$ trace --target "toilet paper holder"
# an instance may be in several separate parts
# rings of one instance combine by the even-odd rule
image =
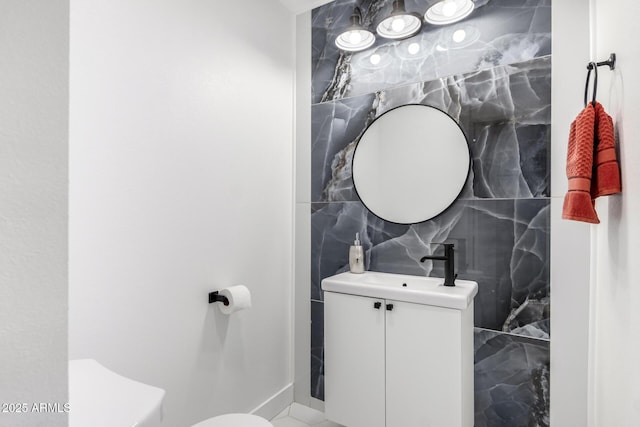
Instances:
[[[222,302],[225,306],[229,306],[230,303],[228,298],[225,296],[219,294],[219,291],[209,292],[209,304],[217,302]]]

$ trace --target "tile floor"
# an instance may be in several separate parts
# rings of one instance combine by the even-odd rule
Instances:
[[[338,424],[327,420],[322,412],[304,406],[294,402],[290,407],[287,408],[273,419],[270,422],[276,427],[343,427]]]

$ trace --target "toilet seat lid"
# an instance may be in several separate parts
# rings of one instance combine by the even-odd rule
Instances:
[[[273,425],[265,419],[258,416],[246,414],[227,414],[205,420],[191,427],[273,427]]]
[[[88,426],[97,427],[130,426],[148,427],[159,425],[162,419],[163,405],[165,393],[163,389],[148,385],[120,375],[114,372],[92,359],[69,360],[69,400],[71,409],[69,415],[69,427],[84,427]]]

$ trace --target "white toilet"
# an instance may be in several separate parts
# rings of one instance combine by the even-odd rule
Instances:
[[[160,388],[141,383],[117,374],[92,359],[69,360],[69,401],[71,408],[69,415],[69,427],[112,427],[116,426],[161,427],[162,421],[162,406],[164,399],[165,391]],[[270,422],[256,415],[240,414],[227,414],[211,418],[200,422],[192,427],[274,427]]]
[[[69,398],[70,404],[69,427],[113,427],[117,426],[160,427],[162,420],[162,409],[165,391],[159,388],[144,384],[122,376],[108,369],[92,359],[69,360]]]
[[[273,427],[273,424],[261,417],[247,414],[227,414],[208,419],[191,426],[194,427]]]
[[[162,410],[165,391],[159,388],[144,384],[122,376],[108,369],[93,359],[69,360],[69,388],[70,402],[69,427],[113,427],[117,426],[156,427],[161,427],[162,421]],[[227,414],[208,419],[198,423],[192,427],[274,427],[271,423],[258,416],[246,414]]]

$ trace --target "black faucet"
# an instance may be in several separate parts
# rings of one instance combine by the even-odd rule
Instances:
[[[444,286],[455,286],[455,280],[457,276],[454,272],[454,244],[448,243],[444,243],[444,256],[425,256],[420,259],[420,262],[424,262],[426,260],[441,260],[445,261],[445,277]]]

